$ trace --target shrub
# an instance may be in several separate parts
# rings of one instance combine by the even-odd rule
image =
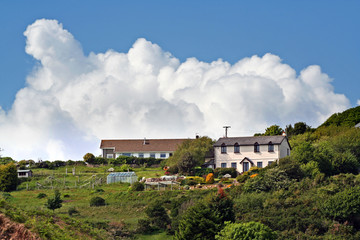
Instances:
[[[95,160],[95,156],[91,153],[86,153],[83,157],[84,161],[90,164],[94,164]]]
[[[151,226],[151,221],[148,219],[139,219],[138,221],[138,225],[136,231],[137,233],[144,234],[150,233],[154,230]]]
[[[71,196],[68,194],[64,194],[63,198],[64,197],[65,198],[69,198]]]
[[[132,171],[132,168],[127,164],[123,164],[120,168],[120,172],[123,172]]]
[[[160,229],[166,229],[167,225],[171,222],[169,217],[164,207],[163,207],[161,202],[157,202],[148,206],[145,212],[147,215],[152,225]]]
[[[218,233],[215,238],[218,240],[234,240],[238,239],[249,240],[261,240],[265,239],[269,240],[273,240],[277,239],[277,237],[276,232],[272,231],[270,228],[263,224],[257,222],[239,223],[231,223],[227,222],[226,226]]]
[[[54,197],[53,198],[49,198],[46,204],[44,205],[49,209],[50,209],[54,211],[55,209],[63,207],[62,206],[62,204],[63,200],[62,202],[60,195],[61,197],[59,190],[55,190],[54,195]]]
[[[134,191],[144,191],[145,185],[144,187],[144,183],[138,182],[134,182],[131,186],[131,190]]]
[[[38,199],[41,199],[46,197],[48,196],[44,193],[39,193],[37,196]]]
[[[224,176],[226,174],[230,174],[232,178],[235,178],[237,176],[237,172],[235,168],[216,168],[214,172],[215,177],[218,178]]]
[[[208,184],[213,184],[214,182],[214,174],[213,173],[209,173],[206,177],[206,181],[204,181]]]
[[[16,190],[17,184],[18,184],[17,169],[15,164],[14,163],[10,163],[5,165],[0,165],[0,191],[7,192],[11,191]]]
[[[106,204],[104,199],[100,197],[96,196],[98,197],[95,197],[91,198],[90,202],[90,206],[105,206]]]
[[[70,217],[71,216],[75,214],[79,214],[79,213],[78,209],[77,211],[75,207],[71,207],[68,209],[68,213]]]

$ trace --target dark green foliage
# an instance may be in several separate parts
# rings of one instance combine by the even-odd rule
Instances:
[[[215,171],[211,168],[206,168],[197,167],[191,171],[194,172],[195,177],[196,176],[203,177],[209,174],[209,173],[213,173]]]
[[[321,202],[321,208],[325,215],[335,219],[343,222],[348,221],[352,222],[360,216],[360,187],[352,187],[336,194]]]
[[[144,183],[138,182],[134,182],[131,186],[131,190],[134,191],[144,191],[145,185],[144,187]]]
[[[291,183],[291,180],[287,175],[285,171],[280,169],[279,167],[274,167],[276,168],[271,168],[255,177],[251,178],[245,182],[243,189],[246,192],[253,192],[270,191],[283,189],[284,190],[288,189]]]
[[[311,132],[314,130],[304,122],[298,122],[294,124],[294,126],[293,128],[291,124],[287,126],[286,127],[285,131],[288,138],[292,138],[290,137],[306,133],[307,132]]]
[[[39,193],[37,196],[38,199],[41,199],[46,197],[48,196],[44,193]]]
[[[90,201],[90,206],[97,206],[95,207],[101,206],[105,206],[106,204],[105,199],[102,198],[98,196],[91,198]]]
[[[94,164],[95,160],[95,156],[91,153],[86,153],[83,157],[84,161],[90,164]]]
[[[214,176],[217,178],[224,176],[226,174],[230,174],[232,178],[235,178],[237,176],[237,172],[235,168],[216,168],[214,171]]]
[[[277,234],[268,227],[265,225],[258,222],[249,222],[247,223],[227,223],[226,225],[219,233],[216,237],[217,240],[236,240],[240,239],[245,240],[273,240],[277,239]]]
[[[136,231],[137,233],[146,234],[150,233],[155,230],[153,228],[151,225],[151,221],[148,219],[139,219],[138,222]]]
[[[145,212],[148,217],[150,221],[153,226],[159,229],[166,229],[168,224],[170,224],[170,219],[166,212],[165,208],[163,207],[161,202],[155,202],[157,203],[150,204],[145,211]]]
[[[233,222],[235,219],[235,214],[233,206],[233,201],[228,197],[227,197],[222,189],[219,189],[219,193],[215,196],[206,201],[201,201],[194,205],[188,208],[185,213],[182,217],[178,224],[178,227],[175,233],[175,239],[214,239],[217,232],[224,226],[224,222],[228,221]]]
[[[280,169],[284,171],[289,178],[299,180],[304,177],[304,174],[300,167],[300,165],[295,161],[293,161],[290,157],[286,157],[279,160],[279,164],[278,165]]]
[[[108,163],[113,165],[132,164],[132,165],[135,164],[139,166],[144,166],[144,165],[149,167],[150,166],[158,164],[162,161],[162,159],[150,158],[140,158],[132,156],[120,156],[115,159],[107,159]]]
[[[61,198],[61,194],[60,194],[59,190],[55,190],[54,195],[54,197],[50,198],[48,198],[48,200],[46,204],[44,205],[49,209],[55,211],[55,209],[63,207],[62,206],[62,202],[63,202]]]
[[[320,127],[329,126],[345,126],[352,127],[356,125],[356,124],[360,122],[360,106],[353,108],[351,108],[341,113],[336,113],[329,117]]]
[[[11,191],[16,190],[17,184],[18,184],[17,169],[14,163],[9,163],[5,165],[0,165],[0,191],[7,192]]]
[[[166,165],[170,166],[169,172],[174,173],[178,171],[183,174],[190,174],[194,167],[201,166],[204,162],[206,154],[211,150],[213,146],[213,140],[207,137],[202,137],[195,139],[191,140],[191,139],[186,140],[181,144],[170,158],[166,160]]]

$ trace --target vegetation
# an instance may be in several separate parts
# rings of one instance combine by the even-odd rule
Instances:
[[[232,223],[228,222],[226,225],[219,233],[215,238],[218,240],[235,240],[239,239],[246,240],[273,240],[277,239],[277,237],[276,232],[272,231],[270,228],[263,224],[257,222],[239,223]]]
[[[7,192],[12,191],[16,189],[18,183],[17,170],[16,165],[13,163],[7,163],[9,164],[1,165],[0,166],[0,191],[4,191]]]
[[[104,206],[106,205],[105,201],[106,200],[98,196],[95,197],[91,198],[90,202],[90,206],[96,206],[96,207],[100,206]]]
[[[61,194],[60,194],[59,190],[55,190],[54,195],[54,197],[50,198],[48,198],[48,200],[45,206],[49,209],[55,211],[55,209],[61,208],[62,206],[62,202],[63,202],[61,198]]]

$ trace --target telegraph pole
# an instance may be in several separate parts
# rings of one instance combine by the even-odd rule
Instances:
[[[223,126],[224,129],[225,127],[225,138],[227,138],[227,132],[228,128],[231,128],[231,126]]]

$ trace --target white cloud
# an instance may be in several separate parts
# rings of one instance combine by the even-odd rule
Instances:
[[[360,107],[360,99],[357,100],[357,105],[359,105]]]
[[[181,63],[177,58],[162,50],[159,46],[144,39],[138,39],[127,53],[121,53],[111,50],[104,53],[84,55],[79,42],[55,20],[41,19],[30,25],[24,33],[27,39],[26,52],[38,60],[39,64],[27,79],[28,85],[17,93],[12,109],[5,113],[0,107],[0,146],[5,149],[4,153],[17,159],[29,158],[56,159],[79,159],[87,152],[97,152],[100,138],[132,138],[193,137],[197,133],[215,138],[222,136],[223,132],[222,125],[232,125],[229,136],[249,135],[262,130],[272,124],[284,125],[300,121],[304,121],[315,127],[333,113],[341,111],[350,106],[349,101],[344,95],[335,93],[329,77],[317,66],[310,66],[301,71],[299,76],[291,66],[284,64],[278,56],[268,53],[261,57],[257,56],[242,59],[232,65],[220,59],[210,63],[202,62],[192,57]]]

